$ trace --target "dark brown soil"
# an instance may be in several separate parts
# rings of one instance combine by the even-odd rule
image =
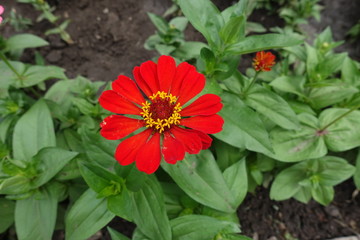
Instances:
[[[50,46],[39,49],[48,64],[57,65],[64,68],[70,78],[80,75],[99,81],[112,81],[120,74],[131,76],[133,67],[148,59],[157,56],[157,53],[148,51],[143,48],[144,41],[156,30],[148,18],[146,12],[161,14],[171,5],[171,0],[104,0],[100,1],[92,0],[54,0],[50,1],[56,8],[55,14],[60,16],[64,19],[71,19],[71,23],[67,29],[75,43],[71,45],[64,43],[57,35],[49,36],[44,36],[44,32],[52,27],[50,23],[44,22],[35,23],[29,31],[46,39],[50,42]],[[270,239],[289,240],[294,239],[305,240],[328,239],[336,237],[360,234],[360,196],[350,180],[336,188],[336,198],[330,206],[324,207],[314,202],[303,204],[293,200],[280,202],[270,201],[268,189],[258,188],[255,195],[249,194],[239,209],[238,213],[244,234],[259,240]],[[360,1],[350,0],[324,1],[325,9],[320,24],[311,19],[311,26],[306,28],[309,34],[323,30],[327,25],[331,25],[336,40],[343,40],[348,29],[359,20]],[[5,0],[0,2],[7,9],[14,7],[18,13],[33,20],[40,14],[27,4],[20,4],[13,0]],[[108,225],[130,237],[135,226],[121,219],[117,218]],[[258,12],[251,17],[251,21],[259,21],[268,26],[273,26],[279,23],[278,18],[267,16],[262,12]],[[349,51],[351,57],[360,60],[359,43],[343,45],[342,51]],[[14,30],[7,26],[0,29],[0,34],[8,37],[12,35]],[[204,39],[191,28],[188,32],[187,39]],[[23,60],[29,62],[33,62],[33,53],[28,51]],[[233,2],[218,0],[214,2],[222,8]],[[102,238],[109,239],[106,232]],[[9,13],[5,12],[4,17]]]
[[[269,189],[259,188],[254,196],[249,194],[238,210],[238,214],[242,226],[243,234],[258,240],[268,239],[289,240],[293,239],[306,240],[321,240],[344,236],[353,236],[360,233],[360,196],[351,180],[336,186],[336,195],[334,201],[329,205],[325,207],[311,200],[308,204],[303,204],[293,199],[279,202],[273,201],[269,199]]]

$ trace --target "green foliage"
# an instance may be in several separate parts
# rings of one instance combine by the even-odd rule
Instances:
[[[296,199],[305,203],[309,201],[311,197],[323,205],[328,205],[332,200],[334,196],[334,191],[333,186],[347,179],[353,175],[355,169],[352,165],[348,164],[346,160],[338,157],[326,156],[326,157],[304,161],[287,168],[277,175],[271,188],[270,197],[275,200],[284,200],[294,196]]]
[[[335,152],[339,156],[360,147],[360,64],[343,53],[334,53],[334,48],[344,43],[333,41],[331,30],[327,28],[317,36],[313,43],[304,43],[304,37],[296,33],[296,26],[310,16],[316,16],[320,9],[316,0],[279,1],[281,15],[289,26],[284,29],[274,29],[274,33],[248,35],[252,31],[265,31],[262,26],[247,21],[256,2],[242,0],[221,12],[210,0],[180,0],[163,16],[147,13],[157,31],[145,42],[145,48],[175,57],[177,61],[189,61],[207,78],[207,85],[201,94],[212,93],[221,96],[223,107],[219,114],[225,121],[222,131],[214,135],[212,147],[195,155],[188,155],[174,165],[161,162],[162,168],[151,176],[137,170],[135,163],[123,167],[114,160],[114,152],[120,141],[108,141],[99,134],[99,122],[110,114],[98,105],[98,93],[107,88],[104,82],[93,82],[81,76],[69,80],[61,67],[46,65],[44,59],[39,53],[35,54],[35,66],[19,61],[24,50],[48,45],[43,39],[27,33],[15,35],[7,39],[0,38],[0,202],[0,234],[15,225],[17,239],[51,239],[56,223],[65,227],[66,239],[87,239],[104,227],[116,216],[135,223],[137,227],[131,239],[165,240],[176,239],[250,239],[239,234],[241,230],[236,211],[248,192],[261,185],[270,188],[270,197],[277,201],[293,198],[305,203],[312,199],[324,205],[330,204],[334,196],[334,186],[352,177],[360,189],[360,153],[353,160],[332,156]],[[271,72],[256,72],[251,68],[244,74],[239,71],[242,55],[277,48],[276,63]],[[66,30],[70,20],[61,22],[46,1],[20,0],[31,4],[42,13],[37,20],[46,19],[58,27],[45,31],[45,35],[58,34],[68,43],[72,41]],[[189,23],[204,36],[206,42],[185,41],[184,31]],[[108,227],[112,239],[130,239]],[[44,84],[49,79],[58,79],[54,84]],[[265,5],[273,1],[263,1]]]

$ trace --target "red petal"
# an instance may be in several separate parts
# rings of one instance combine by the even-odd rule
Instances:
[[[117,80],[115,80],[112,84],[112,89],[127,99],[140,105],[145,102],[145,101],[140,91],[136,85],[134,81],[133,81],[129,78],[123,75],[119,75]]]
[[[187,130],[195,133],[200,137],[202,144],[202,148],[203,150],[207,149],[211,146],[212,142],[212,138],[207,134],[203,133],[203,132],[191,129],[187,129]]]
[[[183,159],[185,155],[185,149],[183,144],[178,140],[170,135],[169,132],[165,132],[164,135],[162,150],[162,153],[166,162],[170,164],[174,164],[178,161]]]
[[[191,71],[184,79],[183,83],[182,83],[180,92],[178,96],[179,96],[178,101],[182,105],[184,104],[202,91],[205,85],[205,79],[204,75],[199,73],[196,71]]]
[[[181,112],[181,116],[185,116],[204,115],[211,115],[215,114],[221,110],[222,106],[221,99],[219,96],[212,94],[207,94],[200,97],[191,104],[183,109]]]
[[[141,148],[136,157],[136,165],[139,171],[142,171],[148,174],[151,174],[157,170],[160,164],[161,159],[160,146],[160,135],[159,133],[155,133]]]
[[[184,79],[190,71],[196,71],[195,67],[191,65],[186,62],[183,62],[179,64],[176,69],[176,73],[171,86],[171,93],[175,96],[179,96],[180,90]]]
[[[152,94],[146,96],[150,96],[158,91],[159,91],[159,84],[157,76],[157,68],[156,64],[152,61],[148,61],[143,63],[142,63],[140,67],[140,71],[141,75],[151,90]]]
[[[99,102],[102,107],[109,111],[120,114],[129,114],[140,115],[141,109],[134,104],[132,103],[116,92],[112,90],[108,90],[103,92],[99,99]]]
[[[188,130],[190,129],[183,129],[179,127],[175,126],[176,127],[172,127],[170,131],[174,136],[177,140],[178,140],[184,145],[185,149],[185,151],[191,154],[195,154],[199,153],[202,148],[202,143],[200,137],[195,133],[191,131]]]
[[[105,138],[111,140],[115,140],[120,139],[126,136],[140,128],[145,126],[144,121],[142,120],[129,118],[124,116],[118,115],[110,115],[112,116],[107,117],[102,121],[101,126],[100,134]]]
[[[134,79],[135,77],[136,82],[141,90],[145,93],[146,96],[148,96],[152,95],[152,92],[150,88],[146,82],[141,75],[140,71],[140,67],[135,67],[133,71]]]
[[[126,139],[119,144],[116,150],[115,155],[116,160],[122,165],[128,165],[134,162],[138,153],[139,152],[141,147],[144,145],[151,134],[152,130],[148,129],[138,134]]]
[[[222,117],[218,115],[213,115],[209,116],[198,116],[187,118],[181,119],[181,123],[180,124],[190,128],[204,132],[204,133],[213,134],[221,131],[224,121]]]
[[[157,66],[157,74],[159,82],[160,87],[160,91],[163,91],[167,93],[169,92],[171,84],[174,78],[176,70],[176,65],[175,61],[172,57],[164,55],[159,58]]]

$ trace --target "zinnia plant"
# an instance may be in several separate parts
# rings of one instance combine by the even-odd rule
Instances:
[[[118,146],[115,153],[116,160],[122,165],[127,165],[135,162],[138,169],[149,174],[157,170],[163,157],[167,163],[174,164],[185,157],[185,152],[196,154],[202,150],[210,147],[212,140],[207,134],[213,134],[222,130],[224,120],[217,114],[222,108],[221,98],[213,94],[205,94],[189,104],[189,101],[201,92],[205,85],[205,76],[196,71],[195,67],[185,62],[176,66],[175,60],[169,56],[161,56],[157,64],[152,61],[145,62],[139,67],[135,67],[133,71],[135,81],[121,74],[112,84],[112,90],[104,91],[99,99],[101,106],[106,109],[120,115],[112,115],[104,119],[101,125],[101,135],[107,139],[114,140],[123,138],[140,129],[140,132],[122,141]]]

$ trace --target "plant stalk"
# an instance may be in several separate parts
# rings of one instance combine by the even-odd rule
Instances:
[[[249,91],[256,81],[259,74],[259,71],[256,71],[256,73],[253,78],[251,82],[250,83],[243,92],[243,94],[245,97],[248,91]]]
[[[20,81],[22,86],[23,83],[23,80],[21,75],[18,72],[10,63],[6,57],[1,51],[0,53],[0,57],[4,62],[14,73]]]
[[[338,121],[352,112],[358,109],[359,107],[360,109],[360,105],[356,106],[352,108],[348,111],[338,117],[320,129],[319,131],[323,131],[325,130],[332,125]]]

